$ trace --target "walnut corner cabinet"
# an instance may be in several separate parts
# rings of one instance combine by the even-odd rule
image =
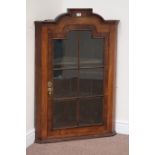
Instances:
[[[114,125],[115,89],[115,79],[117,32],[118,20],[105,20],[99,15],[93,12],[89,7],[88,9],[68,9],[68,12],[60,15],[55,20],[35,21],[35,130],[35,141],[39,143],[63,141],[64,140],[80,139],[98,137],[111,136],[115,134]]]

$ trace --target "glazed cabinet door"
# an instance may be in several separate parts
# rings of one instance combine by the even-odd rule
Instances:
[[[72,30],[67,33],[66,37],[62,39],[54,37],[55,38],[49,37],[48,44],[49,48],[49,52],[48,81],[48,102],[50,108],[48,110],[48,131],[49,135],[55,136],[55,137],[71,135],[81,134],[82,135],[89,134],[89,129],[92,133],[92,128],[97,130],[103,128],[106,123],[106,110],[105,112],[106,105],[104,102],[105,98],[106,86],[105,80],[107,75],[107,65],[105,60],[107,51],[108,38],[104,36],[99,38],[93,38],[92,31],[88,29],[89,30]]]

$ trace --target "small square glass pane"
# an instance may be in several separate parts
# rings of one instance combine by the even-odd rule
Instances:
[[[89,125],[102,124],[103,122],[103,99],[101,98],[94,98],[92,99],[80,99],[79,106],[80,107],[79,114],[80,118],[79,121],[79,125]]]
[[[54,101],[53,112],[53,127],[54,129],[59,128],[66,128],[75,127],[77,125],[76,110],[76,100],[69,101],[69,100],[67,101]]]
[[[80,96],[86,96],[99,95],[103,95],[103,68],[97,68],[95,69],[80,69],[80,77],[79,81],[80,85],[80,92],[79,90]]]
[[[79,47],[80,63],[80,67],[83,67],[88,66],[86,67],[95,66],[103,66],[103,61],[104,45],[104,39],[102,38],[93,38],[91,34],[91,31],[81,31],[79,35]]]
[[[54,73],[54,98],[70,97],[73,97],[77,95],[77,71],[79,70],[55,70]]]
[[[66,39],[55,39],[53,40],[54,46],[54,68],[72,67],[77,67],[77,44],[76,35],[76,31],[70,31],[68,34]]]

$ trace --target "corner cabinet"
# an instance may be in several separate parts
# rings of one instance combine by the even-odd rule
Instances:
[[[88,138],[96,137],[111,136],[115,134],[113,121],[114,119],[115,85],[116,52],[116,46],[117,30],[118,20],[105,20],[100,16],[92,12],[92,9],[68,9],[68,12],[57,17],[54,21],[50,20],[40,21],[35,21],[35,116],[36,142],[44,143],[45,142],[53,142],[65,140]]]

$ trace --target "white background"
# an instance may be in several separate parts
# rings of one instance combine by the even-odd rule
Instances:
[[[60,0],[56,1],[46,0],[46,2],[39,0],[27,0],[27,48],[26,52],[27,58],[27,111],[27,137],[30,137],[34,131],[34,21],[37,20],[53,19],[60,14],[66,12],[68,8],[93,8],[94,12],[99,14],[106,19],[115,19],[120,21],[118,28],[118,32],[117,67],[117,71],[116,94],[116,131],[120,133],[124,133],[128,134],[128,114],[129,108],[128,110],[129,97],[128,99],[129,94],[128,90],[129,88],[128,84],[129,82],[128,78],[129,66],[129,49],[128,45],[129,40],[128,29],[129,24],[128,21],[128,14],[129,10],[128,9],[129,5],[128,4],[128,0],[99,0],[101,1],[87,0],[83,1],[83,0],[74,1],[70,0]]]
[[[25,19],[26,11],[26,5],[24,1],[18,0],[12,1],[2,1],[0,7],[0,17],[1,21],[0,36],[0,72],[0,101],[1,105],[0,112],[0,141],[1,145],[0,154],[10,155],[11,154],[21,155],[25,154],[26,140],[26,90],[26,36],[25,32],[26,28],[26,23]],[[133,155],[154,155],[155,153],[154,145],[155,133],[155,99],[154,95],[155,81],[155,52],[154,39],[155,29],[154,14],[155,14],[153,1],[147,0],[132,0],[130,3],[130,25],[129,23],[130,31],[130,46],[129,50],[130,70],[129,75],[130,93],[129,97],[130,117],[130,133],[130,154]],[[53,5],[50,6],[50,11],[54,9]],[[46,5],[46,0],[41,3]],[[60,12],[58,11],[55,15]]]

